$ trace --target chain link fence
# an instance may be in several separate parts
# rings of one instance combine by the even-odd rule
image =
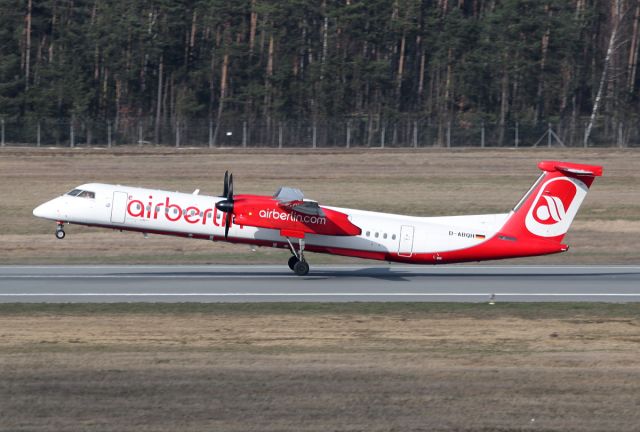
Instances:
[[[575,147],[640,147],[640,123],[635,121],[603,122],[594,125],[589,141],[585,143],[586,122],[550,122],[544,123],[510,122],[502,126],[491,122],[471,122],[459,120],[443,122],[412,118],[388,119],[377,117],[364,117],[328,120],[294,120],[282,121],[270,119],[247,120],[227,119],[217,122],[204,119],[185,119],[157,124],[154,119],[145,117],[109,120],[48,118],[37,119],[21,118],[0,118],[0,146],[16,146],[112,147],[126,145],[145,145],[183,147],[264,148],[339,148],[496,147],[540,147],[544,146]]]

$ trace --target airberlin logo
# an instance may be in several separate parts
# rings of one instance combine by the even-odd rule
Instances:
[[[327,222],[326,217],[288,213],[276,211],[277,210],[263,210],[265,209],[259,211],[259,216],[262,218],[272,219],[284,221],[289,221],[321,225],[325,225]]]
[[[154,202],[153,196],[149,195],[147,204],[138,199],[133,199],[133,196],[129,196],[129,201],[127,204],[127,216],[135,218],[150,219],[156,220],[162,218],[172,222],[178,222],[182,220],[190,224],[195,224],[221,226],[225,226],[225,218],[220,216],[220,212],[213,205],[204,209],[202,209],[194,205],[184,207],[174,202],[172,203],[169,197],[159,201]],[[239,228],[244,228],[241,224]]]
[[[567,177],[556,177],[547,181],[541,186],[532,206],[529,210],[525,219],[526,228],[533,234],[544,237],[553,237],[565,234],[586,194],[587,188],[585,184],[578,179]]]

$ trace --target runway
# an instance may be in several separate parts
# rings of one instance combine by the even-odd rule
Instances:
[[[505,301],[559,301],[640,302],[640,266],[454,266],[428,267],[397,265],[379,266],[314,266],[307,277],[296,277],[286,266],[222,265],[206,266],[0,266],[0,302],[266,302],[342,302],[399,301],[406,302],[429,301],[468,302]]]

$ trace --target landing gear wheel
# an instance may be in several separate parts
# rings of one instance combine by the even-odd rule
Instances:
[[[65,235],[65,231],[62,229],[57,229],[55,235],[57,239],[64,239]]]
[[[291,256],[288,261],[288,265],[291,270],[294,270],[295,265],[299,262],[299,259],[295,256]]]
[[[299,276],[304,276],[308,274],[309,270],[309,266],[307,262],[305,261],[298,261],[294,266],[293,270],[294,270],[295,274]]]

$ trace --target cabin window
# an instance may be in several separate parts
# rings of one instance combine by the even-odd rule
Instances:
[[[392,237],[393,240],[397,239],[396,238],[396,234],[393,234]]]
[[[371,236],[370,235],[370,231],[367,231],[366,234],[367,237]]]
[[[140,210],[141,209],[141,205],[140,204],[136,204],[136,210]]]
[[[387,233],[384,233],[383,236],[384,239],[387,239]]]
[[[379,237],[379,233],[377,231],[375,234],[375,238],[378,238]]]

